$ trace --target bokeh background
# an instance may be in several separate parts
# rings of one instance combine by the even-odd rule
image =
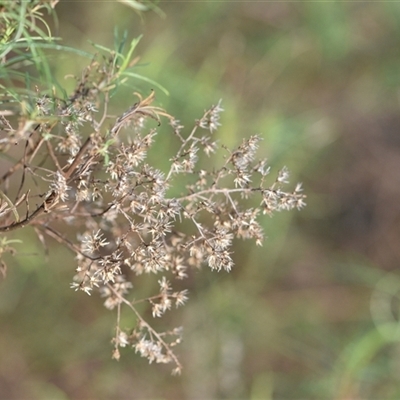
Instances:
[[[68,289],[75,266],[73,256],[61,246],[53,246],[47,259],[30,229],[17,233],[25,242],[17,257],[9,260],[8,276],[0,283],[0,399],[321,399],[400,399],[399,263],[400,244],[400,4],[392,2],[336,2],[162,1],[158,4],[164,15],[151,11],[140,15],[117,1],[61,1],[56,8],[59,19],[58,33],[66,44],[93,52],[89,39],[104,46],[112,46],[115,27],[128,32],[129,39],[144,34],[135,53],[141,57],[137,72],[167,88],[169,96],[157,89],[157,103],[188,127],[210,106],[221,99],[224,110],[217,139],[229,146],[239,145],[243,138],[258,133],[264,137],[259,155],[268,157],[274,173],[284,165],[290,167],[292,184],[302,181],[307,195],[307,208],[262,219],[267,238],[261,249],[251,242],[235,242],[235,267],[232,273],[214,273],[206,269],[196,272],[189,281],[190,301],[186,306],[163,317],[166,326],[184,326],[184,343],[176,350],[185,368],[181,377],[171,377],[169,367],[151,365],[127,349],[119,362],[111,360],[111,344],[115,315],[104,309],[101,299]],[[62,82],[66,74],[79,73],[88,61],[67,55],[58,57],[53,70]],[[121,112],[136,101],[131,91],[118,99]],[[140,81],[133,84],[145,95],[153,85]],[[170,138],[160,135],[159,150],[168,149]],[[145,291],[138,282],[138,293]]]

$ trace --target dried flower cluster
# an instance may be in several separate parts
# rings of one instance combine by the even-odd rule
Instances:
[[[131,346],[150,362],[174,364],[173,373],[179,373],[182,367],[172,348],[181,341],[181,328],[159,333],[139,312],[136,305],[144,301],[150,303],[154,319],[159,317],[172,308],[184,305],[188,298],[187,290],[174,291],[172,283],[174,279],[185,279],[190,269],[207,266],[216,271],[233,269],[232,242],[234,238],[254,239],[259,246],[263,239],[263,231],[257,219],[261,213],[268,214],[283,210],[299,209],[305,206],[300,184],[292,191],[283,190],[289,175],[285,167],[267,184],[270,169],[264,160],[256,161],[256,152],[261,139],[257,135],[246,139],[234,150],[223,149],[225,160],[219,168],[211,170],[201,169],[201,160],[212,155],[219,149],[213,134],[220,124],[221,102],[207,110],[190,131],[186,131],[179,121],[154,104],[154,91],[146,99],[137,94],[138,100],[119,117],[109,115],[110,93],[121,79],[121,70],[116,67],[119,55],[92,62],[77,81],[76,89],[66,98],[60,99],[52,92],[45,95],[39,90],[34,98],[25,98],[15,106],[3,109],[0,118],[1,135],[0,144],[3,152],[9,152],[16,161],[8,165],[0,177],[0,232],[4,233],[30,225],[43,243],[50,237],[67,246],[76,256],[76,274],[70,287],[88,293],[99,292],[107,309],[116,310],[117,318],[113,357],[119,360],[121,347]],[[148,163],[147,155],[157,136],[158,126],[162,121],[170,126],[171,137],[176,139],[178,149],[167,170],[161,170]],[[159,292],[145,299],[133,301],[135,275],[153,274],[159,285]],[[120,326],[121,309],[135,313],[137,325],[128,330]],[[189,183],[183,193],[173,197],[182,176]],[[256,195],[259,207],[246,208],[246,199]],[[0,245],[0,255],[11,248],[4,237]]]

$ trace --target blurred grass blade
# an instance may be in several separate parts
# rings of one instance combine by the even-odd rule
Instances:
[[[119,2],[132,8],[138,11],[147,11],[151,8],[150,7],[139,2],[134,0],[118,0]]]
[[[160,89],[160,90],[168,96],[169,96],[169,94],[168,90],[164,88],[164,87],[153,80],[143,76],[129,71],[125,71],[122,75],[128,76],[133,78],[141,80],[149,83]]]
[[[116,50],[118,54],[122,54],[124,46],[125,46],[127,39],[128,34],[127,30],[124,30],[123,36],[121,40],[119,38],[118,28],[117,25],[114,29],[114,47]]]
[[[159,16],[164,18],[165,17],[165,13],[151,1],[146,1],[145,4],[134,0],[117,0],[121,3],[137,11],[149,11],[149,10],[153,11],[159,15]]]
[[[125,57],[124,61],[121,66],[120,69],[121,72],[124,72],[128,67],[131,60],[132,55],[137,45],[141,39],[142,37],[142,35],[139,36],[131,41],[130,47],[128,53]]]

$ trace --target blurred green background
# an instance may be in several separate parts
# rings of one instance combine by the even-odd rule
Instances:
[[[61,1],[56,8],[59,18],[59,34],[67,45],[94,52],[87,39],[112,47],[114,26],[127,30],[130,38],[144,34],[136,52],[141,58],[137,71],[168,89],[170,96],[157,89],[157,102],[189,128],[207,107],[223,99],[222,127],[217,133],[219,141],[229,146],[239,145],[243,138],[258,133],[263,136],[260,155],[268,157],[274,173],[285,164],[291,171],[291,183],[302,181],[308,198],[306,209],[263,218],[263,226],[268,237],[261,249],[251,242],[235,242],[235,267],[231,274],[197,271],[189,280],[190,300],[186,306],[165,316],[160,325],[184,327],[184,343],[176,349],[184,366],[182,377],[171,377],[169,367],[150,365],[130,350],[124,351],[120,362],[111,360],[111,339],[116,316],[104,309],[100,298],[68,289],[76,263],[67,249],[54,245],[47,260],[34,234],[28,229],[18,233],[25,240],[0,287],[0,399],[400,399],[399,263],[400,181],[400,3],[388,2],[327,2],[163,1],[158,4],[165,17],[151,11],[140,16],[117,1]],[[79,73],[88,60],[64,55],[57,57],[55,72],[61,82],[66,74]],[[131,91],[120,97],[120,113],[136,101]],[[153,86],[138,80],[136,89],[147,95]],[[160,135],[159,150],[169,147],[170,138]],[[138,284],[134,286],[141,295],[144,289]]]

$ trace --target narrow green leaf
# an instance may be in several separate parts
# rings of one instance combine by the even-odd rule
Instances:
[[[89,39],[89,43],[94,47],[99,50],[106,52],[110,54],[113,54],[114,52],[113,50],[106,47],[93,42],[90,40]]]
[[[149,83],[158,88],[164,93],[168,96],[169,96],[169,94],[168,90],[164,88],[164,87],[153,80],[149,78],[143,76],[129,71],[125,71],[122,75],[128,76],[133,78],[141,80]]]
[[[146,11],[150,9],[149,7],[137,1],[133,0],[118,0],[119,2],[132,8],[138,11]]]
[[[121,72],[123,72],[127,69],[132,56],[133,52],[138,44],[142,37],[142,35],[139,36],[131,41],[130,48],[127,55],[126,56],[123,63],[120,68]]]

